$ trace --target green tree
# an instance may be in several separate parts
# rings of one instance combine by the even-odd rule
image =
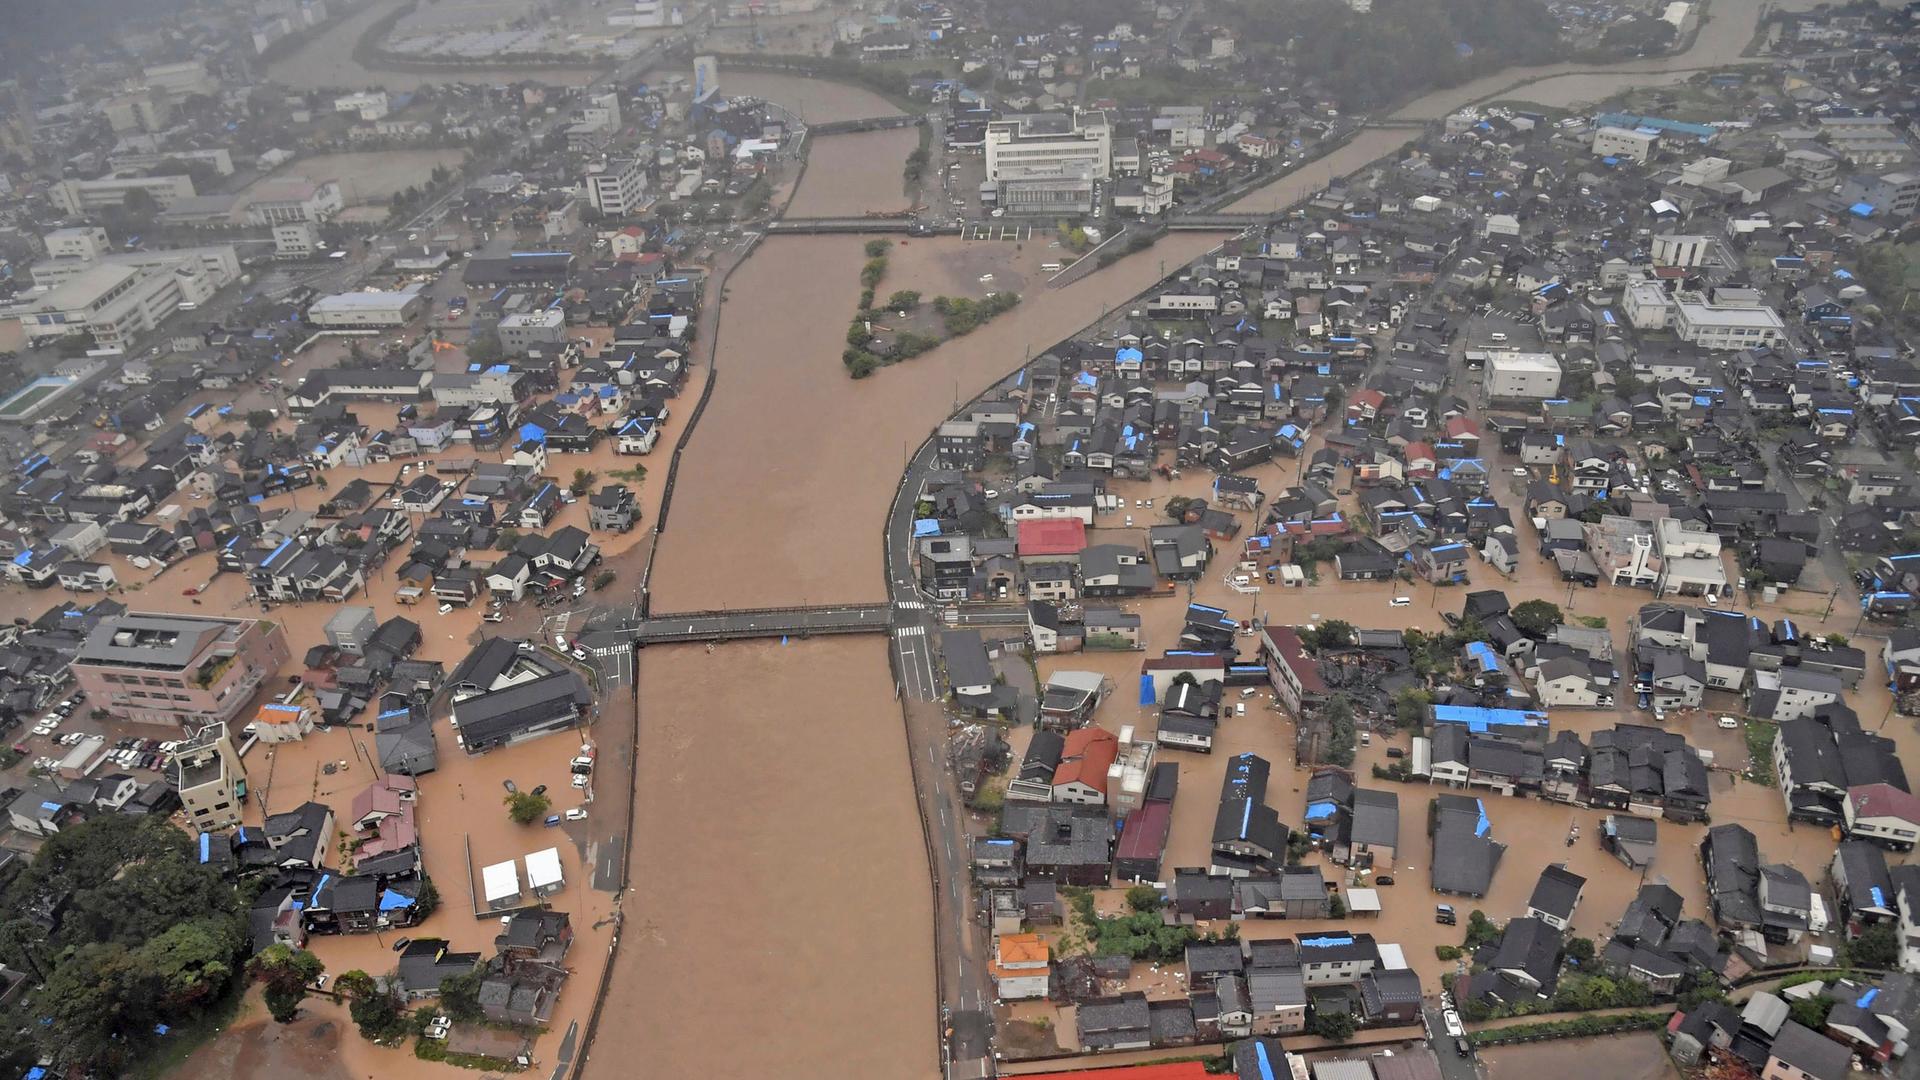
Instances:
[[[883,239],[877,239],[866,242],[864,249],[865,255],[870,259],[884,258],[891,247],[893,242]]]
[[[143,188],[134,188],[127,191],[122,201],[122,209],[130,217],[143,222],[152,220],[162,209],[154,195]]]
[[[435,912],[441,904],[441,898],[436,886],[431,878],[423,879],[414,903],[415,915],[418,920],[423,920]]]
[[[519,825],[530,825],[544,818],[551,807],[551,801],[546,795],[515,791],[506,795],[504,800],[507,806],[510,819]]]
[[[1576,936],[1568,939],[1565,943],[1564,952],[1567,958],[1575,962],[1583,968],[1590,966],[1596,953],[1595,943],[1590,939]]]
[[[890,295],[885,305],[888,310],[899,311],[911,311],[919,306],[921,299],[921,293],[914,290],[899,290]]]
[[[271,427],[275,419],[272,412],[264,409],[249,411],[246,418],[249,427],[255,430],[263,430]]]
[[[1342,1043],[1353,1035],[1355,1028],[1355,1022],[1349,1013],[1330,1008],[1323,1010],[1316,1009],[1310,1024],[1311,1033],[1333,1043]]]
[[[477,965],[468,972],[447,977],[441,981],[439,999],[441,1011],[455,1021],[471,1021],[479,1019],[483,1014],[478,999],[481,984],[485,976],[485,968]]]
[[[490,333],[473,336],[466,345],[467,358],[472,362],[486,364],[500,360],[504,355],[504,349],[497,336]]]
[[[1847,944],[1844,951],[1845,961],[1847,965],[1876,970],[1892,970],[1897,966],[1900,946],[1894,927],[1889,923],[1876,923],[1867,928],[1856,938]]]
[[[1351,646],[1354,636],[1354,627],[1347,620],[1331,619],[1323,622],[1313,629],[1300,631],[1301,642],[1311,652]]]
[[[388,986],[384,986],[363,970],[355,969],[339,975],[334,988],[349,999],[349,1013],[361,1035],[371,1041],[380,1042],[390,1040],[405,1030],[405,1016],[398,995]]]
[[[576,496],[581,496],[588,493],[597,479],[597,473],[583,468],[575,468],[569,488],[570,493]]]
[[[140,969],[155,983],[161,1009],[168,1015],[181,1015],[209,1005],[231,986],[240,969],[243,941],[239,920],[214,916],[176,924],[146,942],[133,954]]]
[[[247,968],[250,976],[263,985],[263,995],[271,1015],[277,1022],[288,1023],[294,1019],[310,985],[324,972],[324,963],[312,953],[283,944],[274,944],[254,957]]]
[[[1823,994],[1810,997],[1799,998],[1789,1003],[1790,1018],[1795,1021],[1815,1031],[1824,1030],[1828,1014],[1835,1005],[1835,999]]]
[[[1511,609],[1510,616],[1516,627],[1530,637],[1543,638],[1555,627],[1565,621],[1561,609],[1550,601],[1533,599],[1522,602]]]
[[[1476,908],[1469,913],[1467,929],[1465,935],[1465,948],[1474,949],[1500,936],[1500,931],[1482,911]]]
[[[1418,688],[1407,688],[1396,694],[1394,698],[1396,724],[1400,727],[1411,730],[1418,730],[1425,723],[1427,712],[1433,701],[1433,695],[1428,691]]]
[[[1128,889],[1125,896],[1128,907],[1135,912],[1148,912],[1157,911],[1161,905],[1161,898],[1158,889],[1148,885],[1136,885]]]

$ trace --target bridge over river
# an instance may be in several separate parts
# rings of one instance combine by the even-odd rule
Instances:
[[[754,638],[890,632],[893,628],[894,605],[884,603],[778,608],[717,610],[650,615],[630,628],[634,645],[721,641]]]

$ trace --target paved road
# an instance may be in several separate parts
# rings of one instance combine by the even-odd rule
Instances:
[[[640,642],[699,641],[795,635],[812,633],[885,632],[891,623],[892,606],[887,604],[849,605],[779,611],[709,612],[658,616],[642,621],[636,629]]]
[[[912,532],[916,499],[933,464],[934,450],[930,439],[907,465],[888,520],[886,552],[888,586],[896,617],[893,642],[920,813],[930,835],[929,849],[934,879],[936,961],[942,997],[943,1064],[950,1079],[978,1077],[991,1074],[993,991],[986,972],[983,932],[976,922],[968,856],[974,817],[955,791],[946,759],[948,727],[935,652],[941,627],[937,608],[919,588],[914,576]]]
[[[1471,1055],[1462,1055],[1458,1050],[1454,1039],[1447,1036],[1441,1011],[1437,1004],[1427,1003],[1422,1006],[1423,1018],[1429,1034],[1429,1042],[1439,1062],[1443,1080],[1479,1080],[1479,1074],[1475,1058]]]

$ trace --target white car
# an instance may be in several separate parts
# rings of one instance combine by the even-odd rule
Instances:
[[[444,602],[438,606],[438,613],[441,615],[447,615],[453,611],[453,604]]]
[[[564,817],[569,821],[583,821],[587,819],[588,813],[586,809],[582,808],[576,808],[566,811]]]
[[[1736,729],[1740,727],[1740,723],[1737,718],[1729,715],[1723,715],[1717,718],[1717,726],[1723,729]]]
[[[1411,597],[1403,596],[1395,596],[1390,601],[1390,606],[1395,608],[1406,607],[1411,605],[1413,601]]]
[[[1450,1037],[1459,1038],[1464,1036],[1464,1027],[1457,1012],[1451,1009],[1446,1009],[1443,1013],[1443,1020],[1446,1032]]]
[[[590,776],[583,774],[574,774],[571,778],[571,786],[577,789],[584,789],[590,782]]]
[[[1529,470],[1523,467],[1516,466],[1511,469],[1511,474],[1516,477],[1525,478],[1530,475]]]

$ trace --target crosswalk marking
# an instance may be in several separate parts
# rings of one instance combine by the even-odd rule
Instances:
[[[905,609],[909,610],[922,609],[926,606],[923,602],[915,600],[903,600],[895,602],[894,607],[901,609]]]
[[[926,631],[923,626],[909,626],[896,628],[894,632],[895,636],[900,638],[925,636]]]

